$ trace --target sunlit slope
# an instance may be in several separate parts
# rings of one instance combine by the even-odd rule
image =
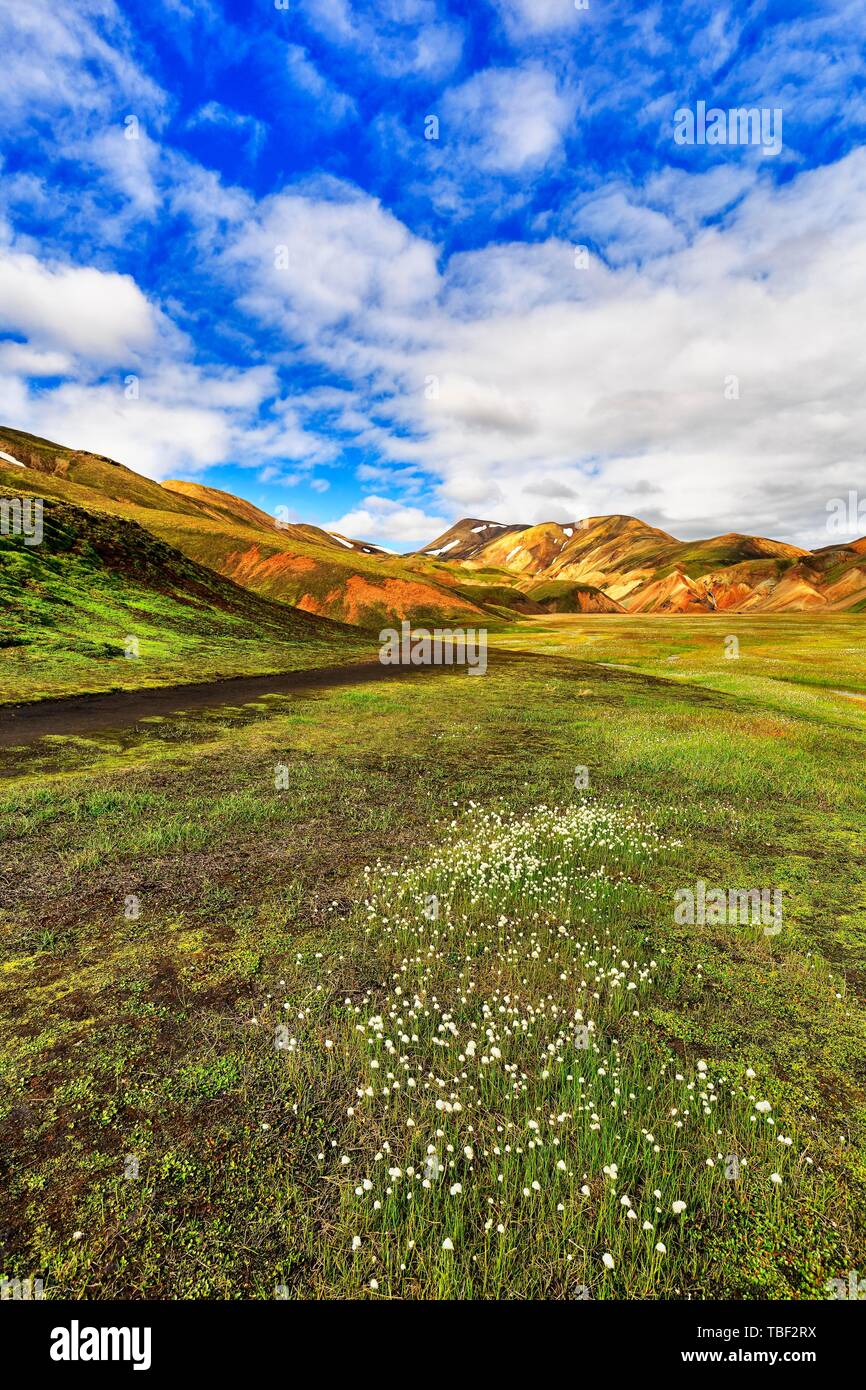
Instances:
[[[814,552],[767,538],[735,532],[687,543],[632,516],[616,515],[586,518],[569,524],[546,522],[528,527],[515,527],[472,519],[457,523],[421,553],[465,570],[496,570],[506,584],[509,576],[527,593],[539,597],[534,586],[543,581],[591,586],[626,611],[641,613],[696,614],[723,611],[855,611],[866,605],[866,539],[832,546]]]
[[[27,466],[23,468],[0,459],[0,482],[23,495],[38,495],[67,501],[85,509],[133,520],[191,559],[264,596],[317,615],[372,629],[405,618],[415,621],[452,622],[479,620],[485,611],[453,586],[439,583],[434,575],[365,544],[334,537],[318,528],[277,522],[255,507],[220,491],[189,484],[159,485],[110,460],[65,448],[20,432],[0,429],[0,449]]]
[[[292,669],[355,659],[370,648],[355,630],[272,602],[199,565],[134,522],[47,498],[42,508],[42,542],[28,545],[22,535],[0,534],[0,700],[23,700],[53,694],[187,682],[238,674]],[[12,491],[0,486],[0,502]]]

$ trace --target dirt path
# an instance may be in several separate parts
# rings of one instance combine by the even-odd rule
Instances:
[[[214,681],[94,695],[85,695],[0,707],[0,748],[18,747],[49,735],[74,735],[127,727],[147,718],[180,712],[246,704],[267,695],[315,690],[387,680],[415,678],[431,673],[460,670],[452,667],[432,666],[420,667],[384,666],[376,660],[360,663]]]

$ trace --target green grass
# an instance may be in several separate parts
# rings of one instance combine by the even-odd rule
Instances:
[[[831,691],[859,688],[856,621],[633,620],[575,618],[527,623],[514,645],[545,644],[550,655],[491,664],[483,681],[458,675],[264,700],[252,706],[163,720],[122,735],[52,741],[10,754],[0,807],[3,1059],[0,1136],[6,1166],[0,1220],[8,1233],[3,1274],[45,1278],[48,1296],[245,1297],[675,1297],[812,1298],[865,1262],[866,874],[862,851],[864,727],[858,704]],[[785,893],[784,930],[774,938],[754,928],[677,926],[673,893],[701,877],[711,884],[779,885]],[[718,655],[726,631],[742,634],[739,662]],[[719,1097],[708,1116],[699,1100],[707,1076]],[[724,1177],[727,1156],[741,1160],[739,1180]],[[584,1048],[575,1009],[594,1025]],[[589,788],[575,790],[575,767],[588,767]],[[432,1144],[439,1174],[422,1186]],[[274,785],[277,764],[289,767],[288,788]],[[754,1105],[768,1099],[775,1126]]]
[[[116,689],[128,689],[337,663],[369,654],[373,645],[363,635],[252,594],[189,560],[134,523],[102,516],[49,500],[44,506],[44,539],[40,545],[26,545],[21,537],[0,535],[0,703]]]

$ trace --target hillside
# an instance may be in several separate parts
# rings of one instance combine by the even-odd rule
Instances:
[[[90,511],[132,519],[187,557],[264,596],[307,612],[377,631],[394,620],[468,622],[498,616],[483,609],[462,591],[461,577],[448,570],[440,577],[434,564],[411,564],[363,541],[333,535],[316,527],[278,522],[254,506],[215,489],[187,483],[156,483],[105,457],[77,451],[5,427],[0,430],[0,450],[18,461],[12,464],[0,458],[0,483],[22,494],[52,497]]]
[[[404,556],[309,524],[280,522],[251,503],[214,488],[183,480],[158,484],[103,456],[78,451],[5,427],[0,430],[0,486],[65,502],[91,513],[131,519],[185,557],[272,601],[374,632],[404,618],[420,624],[498,624],[552,612],[694,614],[722,612],[859,611],[866,607],[866,538],[810,552],[784,542],[737,532],[685,542],[637,518],[623,515],[595,516],[569,523],[545,522],[530,526],[466,517],[421,549]]]
[[[0,701],[25,700],[66,693],[142,687],[351,661],[369,654],[371,647],[355,630],[270,602],[193,562],[133,521],[94,513],[64,502],[46,500],[42,512],[43,540],[39,545],[26,545],[20,536],[0,535]],[[0,487],[0,501],[13,495],[11,488]]]
[[[735,532],[686,543],[633,517],[615,515],[588,518],[568,524],[550,522],[523,528],[473,520],[458,523],[419,554],[437,553],[444,560],[446,546],[453,566],[515,584],[532,599],[540,598],[539,583],[586,585],[610,599],[620,611],[636,613],[696,614],[723,611],[855,611],[866,605],[866,539],[810,552],[783,542]]]

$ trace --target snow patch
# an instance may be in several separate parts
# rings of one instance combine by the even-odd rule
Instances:
[[[512,549],[506,557],[505,563],[508,563],[517,553],[521,551],[522,547],[521,545],[517,545],[514,549]]]
[[[27,466],[4,451],[0,450],[0,459],[19,467],[25,467]]]
[[[347,548],[354,549],[353,543],[342,538],[334,533],[329,532],[328,534],[334,539]]]

